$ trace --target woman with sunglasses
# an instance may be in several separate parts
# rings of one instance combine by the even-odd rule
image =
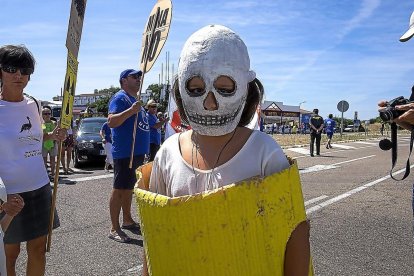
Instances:
[[[6,45],[0,47],[0,140],[2,145],[0,149],[0,176],[4,183],[8,194],[7,198],[10,200],[19,196],[23,199],[25,205],[19,214],[15,216],[5,233],[4,239],[7,268],[7,275],[16,275],[15,267],[20,251],[20,244],[26,241],[27,257],[27,275],[45,275],[45,251],[51,205],[51,190],[48,177],[42,156],[42,146],[43,140],[63,140],[67,134],[65,130],[57,128],[50,132],[43,133],[38,103],[33,98],[25,96],[24,91],[35,68],[35,59],[29,50],[24,45]],[[56,215],[54,228],[60,224]]]

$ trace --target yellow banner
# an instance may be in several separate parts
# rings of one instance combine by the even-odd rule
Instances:
[[[75,91],[76,86],[77,74],[78,62],[74,56],[68,51],[67,63],[67,67],[64,86],[63,95],[62,107],[61,114],[61,127],[68,129],[71,127],[71,121],[73,117],[73,113],[72,115],[74,101]]]
[[[283,171],[264,178],[256,178],[229,185],[216,190],[195,195],[172,198],[146,191],[136,187],[135,192],[144,240],[145,251],[147,255],[149,271],[152,275],[284,275],[284,263],[286,246],[292,232],[298,224],[306,220],[306,216],[298,168],[295,162],[291,167]],[[151,169],[146,166],[138,170],[140,179],[137,186],[144,187],[148,184],[147,172]],[[312,259],[310,261],[309,275],[313,275]]]

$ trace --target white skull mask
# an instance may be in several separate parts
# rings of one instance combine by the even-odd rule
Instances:
[[[240,120],[247,96],[248,83],[255,79],[255,73],[250,70],[250,61],[246,46],[239,36],[226,27],[218,25],[211,25],[201,29],[193,34],[187,40],[181,53],[178,70],[178,76],[179,88],[185,113],[193,130],[201,135],[216,136],[224,135],[234,131]],[[197,88],[193,89],[188,84],[193,78],[197,79]],[[206,101],[215,101],[215,108],[206,108]],[[225,80],[226,85],[219,85]]]

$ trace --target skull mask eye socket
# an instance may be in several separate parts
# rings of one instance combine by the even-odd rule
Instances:
[[[195,76],[187,80],[186,84],[186,88],[187,94],[191,97],[197,97],[203,95],[206,91],[206,86],[203,79],[199,76]]]
[[[231,78],[227,76],[223,76],[223,75],[217,78],[214,83],[214,87],[219,94],[225,97],[231,96],[235,94],[236,90],[236,86],[235,81]]]

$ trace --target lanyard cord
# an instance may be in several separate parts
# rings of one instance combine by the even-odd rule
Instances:
[[[390,171],[390,175],[393,180],[399,181],[404,180],[410,173],[410,158],[412,153],[414,136],[414,129],[411,130],[410,143],[410,150],[409,155],[407,159],[405,172],[404,176],[400,179],[395,178],[392,174],[397,161],[397,126],[394,122],[391,125],[391,140],[393,145],[392,146],[392,166]]]

